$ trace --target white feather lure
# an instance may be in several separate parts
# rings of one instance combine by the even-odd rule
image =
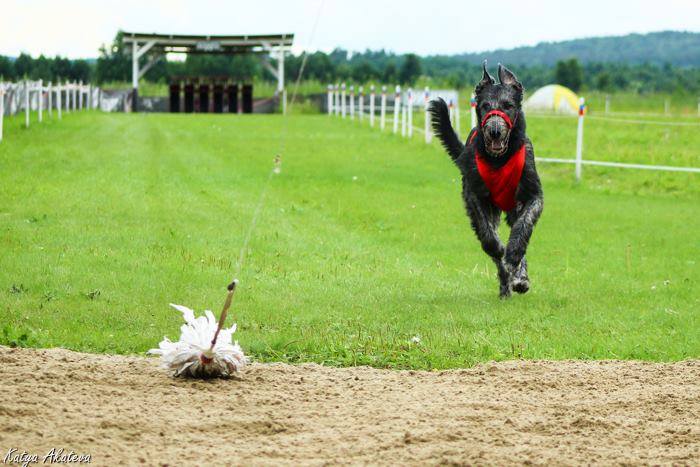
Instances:
[[[235,286],[235,281],[229,288],[229,292],[219,324],[210,310],[205,310],[204,315],[195,318],[193,309],[180,305],[169,304],[174,308],[181,312],[185,321],[181,328],[180,340],[173,342],[166,337],[159,343],[159,348],[149,350],[149,354],[160,355],[163,367],[174,372],[174,376],[187,376],[201,378],[222,376],[227,377],[243,369],[248,361],[237,341],[232,342],[232,336],[236,329],[236,323],[226,330],[222,328]]]

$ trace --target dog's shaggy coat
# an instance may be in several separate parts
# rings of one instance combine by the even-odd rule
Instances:
[[[533,147],[526,135],[526,122],[521,108],[523,91],[522,85],[508,69],[499,65],[499,85],[488,72],[484,61],[483,77],[476,87],[476,111],[479,124],[470,134],[465,145],[460,141],[451,124],[447,106],[442,99],[432,101],[429,108],[431,115],[433,130],[462,174],[462,195],[471,224],[485,252],[490,256],[497,266],[500,285],[500,297],[508,298],[513,290],[522,294],[530,290],[525,254],[533,229],[541,214],[543,207],[543,194],[541,184],[536,170]],[[525,148],[525,162],[520,180],[515,191],[515,207],[506,212],[506,220],[511,229],[509,240],[505,247],[497,235],[502,211],[492,202],[490,193],[477,168],[476,156],[477,151],[482,161],[494,168],[501,168],[524,144]],[[512,123],[512,129],[503,117],[493,116],[482,122],[483,117],[494,110],[505,113]]]

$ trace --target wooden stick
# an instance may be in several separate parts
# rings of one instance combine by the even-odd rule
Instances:
[[[234,292],[238,283],[238,279],[234,279],[227,287],[228,292],[222,311],[220,315],[218,326],[214,336],[211,342],[211,350],[213,350],[217,340],[218,336],[227,316],[228,311],[231,305]]]

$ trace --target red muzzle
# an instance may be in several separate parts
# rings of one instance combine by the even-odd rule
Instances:
[[[509,129],[512,129],[513,125],[512,121],[510,119],[507,114],[502,111],[498,110],[491,110],[486,114],[482,120],[481,125],[482,129],[484,127],[490,117],[494,116],[498,116],[502,118],[506,123]]]

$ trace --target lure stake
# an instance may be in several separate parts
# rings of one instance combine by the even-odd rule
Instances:
[[[243,369],[248,362],[248,358],[244,354],[237,342],[232,342],[232,336],[236,329],[236,323],[227,329],[223,329],[223,325],[227,316],[238,281],[234,280],[227,288],[228,292],[218,323],[210,310],[205,310],[205,316],[194,317],[194,311],[189,308],[179,305],[171,304],[171,306],[181,312],[185,321],[181,328],[181,335],[179,341],[173,342],[166,337],[160,343],[158,349],[152,349],[147,353],[161,356],[163,368],[173,371],[174,376],[182,376],[199,378],[218,377],[227,377]]]

